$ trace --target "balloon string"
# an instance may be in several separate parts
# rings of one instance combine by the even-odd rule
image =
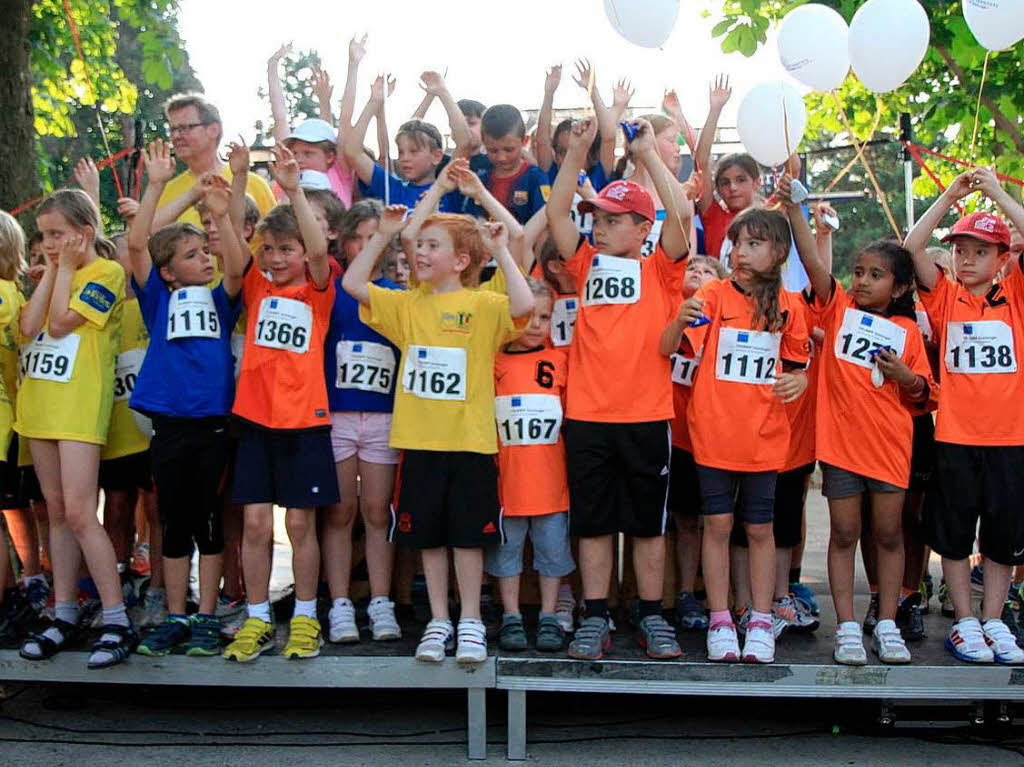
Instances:
[[[886,196],[879,183],[871,166],[863,152],[863,146],[858,140],[850,124],[837,91],[832,91],[840,116],[853,144],[857,149],[862,164],[870,180],[896,238],[902,242],[902,233],[889,207]],[[876,100],[876,109],[881,109],[880,103]]]
[[[864,150],[876,132],[881,118],[882,111],[880,105],[876,105],[876,114],[868,138],[857,150],[854,156],[827,186],[824,191],[825,194],[831,192],[835,187],[847,174],[863,157]]]
[[[970,160],[973,165],[975,158],[975,149],[979,123],[980,111],[982,96],[987,74],[987,70],[991,51],[987,49],[985,57],[981,81],[978,93],[975,116],[970,147]]]

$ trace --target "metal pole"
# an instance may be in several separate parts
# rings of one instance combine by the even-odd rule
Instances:
[[[913,159],[905,145],[902,154],[904,169],[905,207],[908,233],[915,223],[914,201],[912,188],[913,180]],[[901,140],[910,143],[913,139],[913,132],[910,114],[905,112],[900,115]]]

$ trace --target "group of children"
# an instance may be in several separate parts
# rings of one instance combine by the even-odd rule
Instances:
[[[626,534],[639,597],[632,615],[638,643],[652,659],[683,655],[663,608],[666,530],[675,523],[678,572],[677,625],[706,632],[709,661],[771,663],[781,631],[816,629],[817,603],[797,577],[807,481],[819,461],[830,512],[829,580],[838,620],[833,658],[844,665],[867,663],[863,632],[882,663],[909,663],[907,614],[925,571],[924,544],[939,553],[956,617],[946,643],[957,659],[1022,664],[1024,653],[1000,616],[1015,566],[1024,563],[1024,526],[1014,510],[1024,491],[1024,420],[1015,406],[1024,383],[1014,336],[1024,333],[1024,278],[1007,223],[989,211],[962,218],[951,230],[952,265],[939,265],[926,245],[952,205],[979,191],[1022,232],[1024,210],[984,167],[959,176],[905,238],[863,245],[846,288],[830,275],[834,212],[820,204],[812,233],[795,186],[796,157],[763,201],[759,165],[744,153],[710,161],[717,120],[731,92],[725,78],[712,85],[709,116],[694,148],[694,174],[680,183],[680,139],[688,129],[672,93],[659,114],[620,124],[632,93],[622,81],[606,106],[588,63],[580,62],[577,82],[593,97],[594,117],[551,126],[551,103],[562,70],[548,72],[538,132],[531,145],[516,107],[454,100],[438,73],[423,73],[424,105],[396,134],[397,160],[374,160],[362,144],[371,119],[382,127],[386,80],[379,76],[356,123],[352,97],[366,38],[350,43],[350,67],[337,130],[327,94],[323,116],[288,132],[275,54],[269,68],[278,142],[271,171],[280,202],[261,217],[246,192],[248,151],[232,143],[226,173],[204,174],[189,192],[203,226],[172,220],[186,212],[166,202],[175,167],[169,145],[156,139],[143,156],[149,182],[140,202],[120,200],[128,225],[119,250],[104,237],[96,202],[81,190],[56,191],[34,211],[44,256],[27,302],[17,284],[25,240],[9,215],[0,226],[0,331],[5,334],[0,421],[28,450],[47,508],[54,597],[53,621],[20,645],[25,659],[48,659],[82,632],[76,591],[84,565],[102,606],[88,667],[114,666],[134,651],[159,657],[175,650],[248,662],[277,645],[269,593],[274,505],[285,507],[296,599],[283,655],[311,659],[324,643],[360,641],[350,584],[356,516],[362,519],[370,593],[367,615],[375,641],[401,637],[393,599],[394,541],[420,552],[431,615],[415,652],[420,661],[478,663],[488,654],[480,597],[485,576],[497,582],[503,611],[497,643],[510,652],[530,646],[519,600],[525,543],[530,538],[541,600],[534,647],[595,661],[611,646],[610,593],[619,534]],[[126,612],[115,547],[96,514],[101,469],[119,411],[145,437],[149,476],[155,490],[166,617],[141,639]],[[218,599],[231,557],[244,579],[245,620],[222,649]],[[874,613],[863,627],[853,616],[854,556],[863,531]],[[977,537],[985,563],[981,620],[973,616],[969,560]],[[435,97],[448,112],[455,148],[448,156],[438,128],[420,118]],[[785,289],[781,271],[794,246],[810,283],[801,293]],[[578,561],[582,591],[578,620],[561,605]],[[192,549],[199,549],[198,610],[186,614]],[[320,582],[331,591],[326,632],[317,616]],[[454,565],[459,614],[454,624],[449,607],[449,562]],[[240,514],[242,532],[232,553],[229,516]],[[706,590],[706,608],[696,596],[698,571]],[[921,551],[906,554],[911,528]]]

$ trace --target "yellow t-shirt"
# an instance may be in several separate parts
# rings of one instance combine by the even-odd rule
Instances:
[[[18,363],[18,322],[21,308],[24,303],[24,298],[16,282],[7,280],[0,280],[0,461],[5,461],[13,431],[14,405],[17,389]]]
[[[134,417],[129,408],[129,401],[149,343],[149,334],[143,321],[137,297],[125,299],[122,320],[121,339],[115,364],[114,379],[114,398],[107,441],[101,453],[101,460],[110,460],[143,452],[149,448],[150,438],[140,430]]]
[[[125,288],[125,272],[117,262],[100,258],[77,270],[72,280],[69,308],[84,317],[86,322],[64,337],[53,340],[43,329],[33,339],[23,339],[20,364],[21,382],[17,398],[15,430],[26,438],[77,441],[102,445],[106,440],[113,400],[114,362],[119,347]]]
[[[249,171],[246,187],[247,194],[253,198],[262,217],[277,203],[269,185],[262,177],[255,173]],[[170,180],[165,187],[158,202],[158,208],[163,206],[187,193],[196,184],[196,178],[191,171],[186,171]],[[180,222],[193,224],[198,227],[202,228],[200,218],[195,208],[190,207],[176,219]],[[230,182],[233,174],[227,164],[220,169],[219,174]]]
[[[501,346],[519,334],[510,314],[508,297],[494,292],[464,289],[447,293],[432,293],[421,288],[407,291],[391,290],[370,284],[370,304],[360,306],[360,319],[399,347],[403,356],[397,382],[390,445],[395,448],[443,451],[461,451],[491,454],[498,452],[494,419],[494,359]]]

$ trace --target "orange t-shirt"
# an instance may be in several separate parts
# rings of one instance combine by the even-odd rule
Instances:
[[[540,348],[532,351],[500,353],[495,359],[495,410],[499,442],[498,461],[499,472],[498,489],[504,515],[509,516],[534,516],[567,511],[569,502],[565,449],[561,435],[562,405],[564,401],[569,353],[563,349]]]
[[[780,290],[779,304],[784,320],[781,332],[753,331],[754,302],[738,285],[727,279],[706,283],[694,295],[704,301],[704,313],[711,321],[696,328],[688,327],[684,335],[694,352],[703,354],[697,371],[688,411],[688,422],[696,464],[728,470],[749,472],[779,470],[783,467],[789,446],[790,428],[782,401],[772,390],[776,375],[782,372],[782,361],[803,367],[808,361],[808,336],[800,294]]]
[[[684,350],[680,349],[670,358],[674,410],[675,414],[671,424],[671,440],[673,446],[692,453],[693,449],[687,421],[687,411],[692,392],[693,381],[700,362],[700,357],[691,357]]]
[[[717,198],[713,198],[706,211],[700,214],[705,236],[705,249],[708,255],[717,259],[721,258],[721,248],[727,237],[728,230],[733,220],[738,213],[724,208]]]
[[[687,258],[672,262],[659,245],[646,260],[602,255],[584,239],[574,255],[564,266],[579,288],[580,299],[570,356],[567,403],[567,417],[576,420],[613,423],[635,423],[668,420],[673,417],[673,405],[670,360],[659,351],[661,333],[679,308]]]
[[[298,286],[276,287],[250,260],[243,279],[242,296],[247,318],[244,352],[237,384],[233,414],[261,427],[282,430],[303,430],[330,427],[326,382],[324,376],[324,346],[335,296],[334,280],[330,280],[322,291],[310,281]]]
[[[1024,371],[1019,367],[1024,361],[1024,276],[1013,264],[1006,278],[981,296],[974,296],[959,283],[944,277],[930,291],[918,285],[918,294],[939,341],[942,386],[939,390],[935,437],[937,441],[965,445],[996,446],[1024,445]]]
[[[886,381],[877,389],[871,381],[872,367],[870,352],[876,345],[887,345],[898,351],[901,359],[917,375],[924,377],[931,389],[935,387],[917,320],[902,316],[885,317],[858,309],[854,301],[839,284],[833,281],[833,292],[823,304],[818,298],[811,309],[826,335],[821,355],[817,410],[817,456],[820,461],[900,487],[909,486],[913,431],[912,414],[927,413],[926,402],[909,404],[898,383]]]
[[[805,373],[808,379],[808,385],[803,395],[793,402],[783,405],[790,427],[790,441],[782,471],[791,471],[812,463],[816,460],[816,445],[815,422],[816,418],[821,349],[813,338],[809,338],[808,348],[809,358]],[[810,330],[818,324],[811,315],[805,299],[803,303],[805,322],[810,337]]]

